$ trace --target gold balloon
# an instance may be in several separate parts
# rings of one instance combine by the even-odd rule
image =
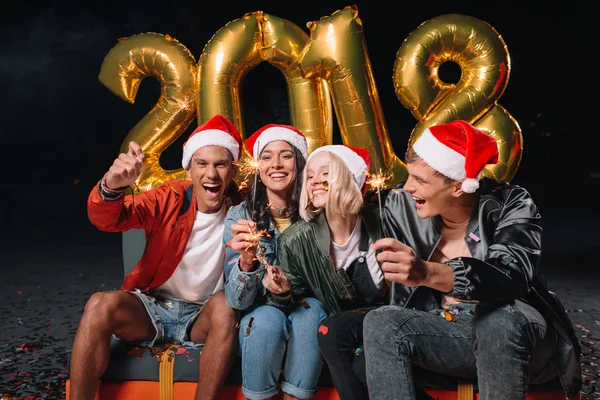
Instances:
[[[144,163],[140,177],[136,180],[137,190],[143,192],[157,186],[169,179],[185,179],[185,171],[181,169],[168,171],[161,168],[159,161],[161,153],[181,135],[195,117],[195,97],[197,93],[197,68],[195,59],[185,46],[170,36],[156,33],[142,33],[120,40],[105,57],[100,70],[99,79],[109,90],[129,103],[134,103],[139,86],[145,77],[155,77],[161,84],[161,93],[155,105],[129,132],[122,144],[120,152],[127,152],[130,141],[135,141],[141,146],[145,154]]]
[[[394,67],[393,79],[397,96],[404,106],[410,110],[418,122],[411,134],[408,144],[409,148],[427,127],[459,119],[466,120],[495,138],[499,145],[499,162],[484,169],[483,174],[507,181],[513,178],[519,166],[522,155],[522,133],[518,123],[497,101],[502,95],[508,83],[511,69],[510,58],[505,42],[497,31],[487,23],[473,17],[455,14],[439,16],[424,22],[405,39],[398,51]],[[455,84],[443,82],[437,73],[444,62],[455,62],[461,69],[460,81]]]
[[[387,175],[391,176],[390,184],[395,184],[407,177],[405,165],[394,152],[383,115],[378,92],[375,82],[364,36],[362,22],[358,16],[357,6],[348,6],[329,15],[309,24],[310,38],[298,60],[303,76],[308,78],[321,77],[329,83],[342,138],[345,144],[369,149],[372,161],[371,170],[376,173],[380,168]]]
[[[319,77],[306,78],[301,75],[297,60],[300,51],[309,39],[307,34],[296,25],[287,20],[256,11],[230,22],[216,32],[205,47],[200,57],[198,81],[199,92],[197,114],[199,123],[203,123],[216,114],[222,114],[231,120],[245,139],[242,107],[240,95],[244,76],[259,64],[266,61],[278,69],[283,75],[286,81],[290,107],[290,123],[306,135],[310,150],[332,142],[332,106],[327,83]],[[250,157],[245,147],[241,159]],[[242,175],[237,174],[236,182],[241,185]]]

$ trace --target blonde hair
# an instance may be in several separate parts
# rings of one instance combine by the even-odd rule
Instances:
[[[328,188],[329,196],[328,201],[325,207],[325,212],[328,217],[333,214],[337,214],[343,217],[351,215],[357,215],[363,205],[363,195],[353,175],[340,157],[333,153],[329,152],[330,156],[330,161],[328,177]],[[310,201],[307,178],[308,162],[303,172],[302,190],[300,197],[300,216],[306,221],[311,221],[323,211],[323,207],[315,209]]]

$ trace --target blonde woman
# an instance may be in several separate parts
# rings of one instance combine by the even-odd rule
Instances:
[[[300,214],[302,219],[286,230],[279,238],[277,261],[286,276],[275,276],[292,289],[275,297],[280,304],[295,304],[296,299],[307,297],[317,298],[324,306],[328,316],[318,328],[318,344],[327,364],[334,384],[342,400],[368,398],[363,374],[355,374],[353,365],[363,365],[361,351],[355,347],[362,342],[362,321],[369,310],[388,303],[388,288],[377,262],[372,245],[380,236],[379,220],[376,211],[364,205],[365,183],[369,166],[368,150],[341,145],[329,145],[317,149],[309,155],[303,176],[303,188],[300,198]],[[275,274],[279,271],[274,268],[271,273]]]

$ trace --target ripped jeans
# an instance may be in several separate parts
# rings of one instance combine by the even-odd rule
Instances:
[[[477,380],[480,399],[525,400],[530,383],[543,383],[551,380],[557,376],[556,344],[557,340],[556,332],[547,326],[546,322],[539,312],[527,304],[517,300],[511,304],[495,307],[481,303],[476,305],[465,303],[453,305],[445,310],[422,311],[395,306],[384,306],[367,314],[364,323],[364,345],[368,387],[371,400],[392,399],[414,400],[418,398],[415,383],[417,370]]]
[[[136,345],[143,347],[152,347],[155,343],[164,342],[174,343],[190,347],[197,347],[201,345],[191,342],[189,336],[189,331],[202,310],[203,306],[198,304],[181,300],[167,299],[150,295],[142,292],[136,289],[128,292],[138,297],[144,306],[156,331],[156,335],[152,340],[136,343]],[[113,335],[118,341],[123,342],[123,340],[117,336]]]

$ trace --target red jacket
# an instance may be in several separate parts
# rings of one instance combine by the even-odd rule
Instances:
[[[125,277],[121,289],[126,290],[138,289],[146,291],[160,287],[170,278],[181,260],[192,230],[196,215],[196,197],[190,180],[170,180],[156,188],[139,194],[123,196],[119,201],[109,202],[101,199],[97,185],[92,189],[88,198],[88,216],[91,222],[102,231],[111,232],[121,232],[131,229],[145,229],[146,246],[142,256],[131,273]],[[231,206],[232,200],[226,197],[226,207]]]

